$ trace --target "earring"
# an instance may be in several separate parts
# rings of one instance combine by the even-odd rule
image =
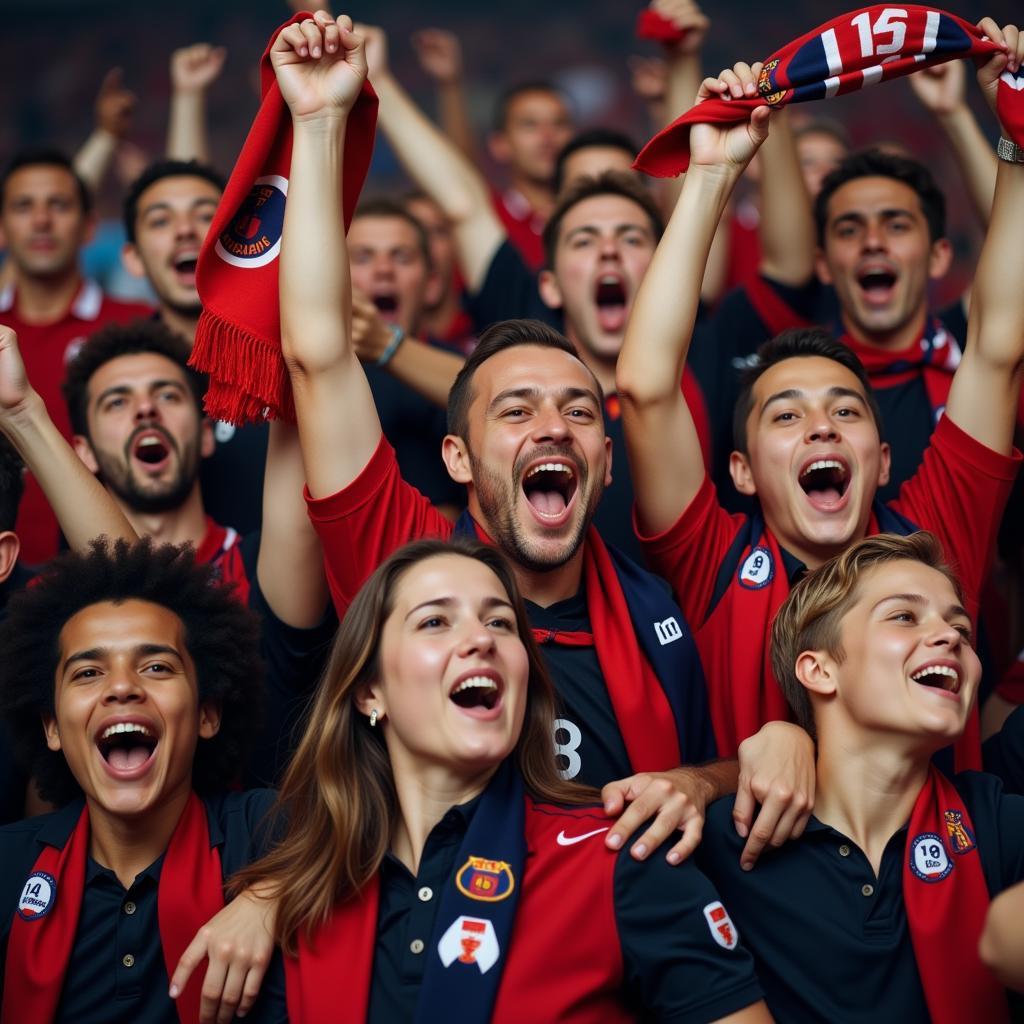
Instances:
[[[379,718],[379,711],[375,708],[371,712],[369,718],[369,724],[371,728],[375,727],[377,723]]]

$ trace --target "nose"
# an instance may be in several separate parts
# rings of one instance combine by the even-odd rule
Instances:
[[[930,646],[942,648],[956,651],[964,641],[964,636],[956,626],[946,621],[943,617],[936,614],[930,625],[930,629],[926,643]]]
[[[174,226],[175,237],[180,240],[189,239],[194,239],[200,236],[199,226],[191,216],[181,216],[176,219]]]
[[[862,236],[862,244],[865,251],[878,251],[885,248],[885,237],[882,230],[882,226],[877,220],[869,220]]]
[[[103,697],[103,704],[108,705],[140,702],[143,697],[143,691],[134,673],[125,666],[115,665],[110,670],[107,677]]]
[[[478,617],[467,622],[464,632],[460,640],[459,653],[462,657],[486,655],[493,653],[495,646],[495,635]]]
[[[806,438],[807,442],[838,441],[839,433],[834,423],[826,418],[824,412],[809,417]]]
[[[548,442],[558,444],[565,442],[570,436],[569,427],[561,411],[553,403],[543,405],[538,412],[533,425],[532,439],[538,443]]]
[[[373,257],[372,266],[373,275],[378,278],[390,278],[394,276],[394,263],[391,257],[386,253],[378,253]]]
[[[159,410],[157,404],[152,396],[145,394],[137,399],[134,418],[138,422],[142,422],[159,419]]]

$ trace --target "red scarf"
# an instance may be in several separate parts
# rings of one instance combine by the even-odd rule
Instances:
[[[46,1024],[54,1018],[61,996],[66,970],[72,952],[84,890],[89,837],[89,815],[85,807],[70,838],[61,850],[47,845],[37,859],[25,887],[9,933],[5,968],[3,1001],[0,1024]],[[196,932],[224,906],[220,851],[211,847],[205,806],[193,792],[172,835],[161,870],[158,892],[158,916],[162,949],[169,979]],[[180,1024],[195,1024],[198,1018],[203,976],[197,970],[176,1003]]]
[[[688,30],[681,30],[674,22],[650,8],[645,8],[638,16],[635,29],[637,38],[661,43],[668,46],[673,46],[679,43],[685,36]]]
[[[281,354],[277,256],[279,252],[291,159],[292,119],[278,87],[269,54],[277,35],[285,28],[312,15],[301,12],[274,32],[261,61],[262,102],[203,243],[197,270],[197,285],[203,306],[190,363],[211,377],[205,403],[209,417],[239,424],[268,417],[295,420],[294,407],[287,371]],[[347,121],[343,181],[344,215],[346,230],[368,170],[373,144],[378,99],[367,81]]]
[[[828,98],[953,59],[982,56],[1000,51],[998,46],[984,38],[980,30],[959,17],[934,8],[909,4],[896,9],[877,5],[846,14],[823,25],[772,54],[765,63],[758,85],[759,98],[724,100],[715,98],[699,103],[653,137],[641,151],[633,167],[655,177],[671,177],[685,171],[689,162],[689,127],[694,123],[736,124],[748,119],[753,109],[766,103],[777,109],[796,102]],[[997,106],[1000,119],[1014,141],[1024,146],[1024,96],[1016,86],[1019,77],[1006,72],[999,84]]]
[[[980,962],[977,949],[990,899],[970,817],[955,786],[932,765],[926,782],[914,806],[909,825],[903,877],[904,900],[914,952],[933,1024],[962,1024],[966,1021],[982,1021],[993,1024],[1010,1021],[1005,990]]]

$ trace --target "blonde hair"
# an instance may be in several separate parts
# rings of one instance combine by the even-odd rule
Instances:
[[[381,729],[371,729],[354,702],[360,688],[378,678],[381,631],[393,608],[396,589],[409,568],[429,558],[453,554],[475,559],[489,567],[500,580],[514,608],[519,638],[526,648],[529,666],[526,717],[513,753],[528,792],[540,800],[556,803],[591,803],[600,800],[595,790],[564,781],[557,771],[552,737],[556,710],[556,695],[529,626],[526,611],[508,562],[497,549],[472,540],[454,537],[451,541],[423,540],[403,547],[390,556],[361,588],[342,622],[324,674],[306,718],[304,732],[285,775],[273,813],[283,829],[283,838],[269,853],[232,878],[231,893],[259,881],[278,902],[275,938],[287,954],[295,954],[300,927],[308,934],[327,921],[336,903],[357,897],[378,869],[389,847],[398,808],[390,762]]]
[[[842,619],[857,600],[859,583],[866,572],[881,564],[902,560],[917,561],[941,573],[949,580],[961,604],[964,600],[959,582],[945,561],[941,546],[933,534],[921,531],[908,536],[881,534],[861,540],[804,577],[793,589],[774,619],[771,631],[771,663],[774,674],[798,723],[814,737],[815,731],[811,701],[808,692],[796,676],[795,668],[798,657],[804,651],[823,650],[841,662],[845,656],[840,640]]]

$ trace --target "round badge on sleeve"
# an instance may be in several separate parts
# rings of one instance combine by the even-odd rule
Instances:
[[[288,180],[280,175],[269,175],[257,179],[249,193],[228,225],[217,239],[215,250],[220,258],[231,265],[245,269],[261,267],[273,261],[278,255],[280,248]]]
[[[21,918],[27,921],[35,920],[44,916],[51,910],[55,902],[57,890],[57,883],[53,876],[45,872],[37,871],[30,875],[25,884],[17,905],[17,912]]]
[[[936,883],[946,878],[953,869],[953,864],[948,856],[941,838],[937,833],[923,833],[913,839],[910,850],[910,867],[915,876],[928,883]]]
[[[741,565],[738,576],[738,582],[744,588],[754,590],[761,589],[770,583],[774,575],[774,566],[772,556],[767,548],[760,546],[753,549]]]

